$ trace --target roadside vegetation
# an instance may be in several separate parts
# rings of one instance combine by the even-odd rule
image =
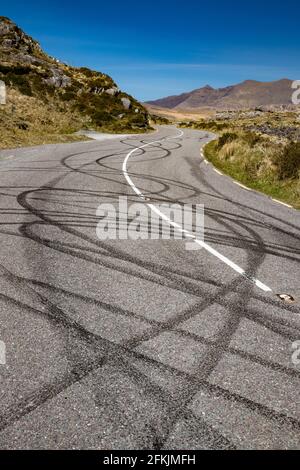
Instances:
[[[206,121],[194,123],[188,123],[185,127],[208,130],[218,134],[218,139],[211,142],[205,147],[205,156],[217,168],[249,187],[265,193],[270,196],[292,205],[300,210],[300,129],[299,114],[295,112],[252,112],[235,114],[233,119],[223,119]]]
[[[7,94],[7,105],[1,106],[0,121],[0,148],[14,148],[23,146],[53,143],[59,143],[88,140],[87,137],[77,135],[74,133],[84,127],[84,121],[81,116],[66,109],[63,111],[58,111],[55,106],[44,102],[34,97],[30,97],[22,94],[16,90],[12,89],[8,89]]]
[[[97,87],[101,81],[102,86],[115,86],[112,81],[106,84],[108,78],[96,72],[94,77],[88,77],[88,71],[75,71],[69,68],[65,71],[67,76],[72,74],[72,84],[64,88],[54,86],[44,81],[48,79],[45,70],[41,73],[28,67],[12,67],[0,65],[0,79],[6,84],[7,96],[7,105],[1,105],[0,122],[0,148],[14,147],[22,145],[33,145],[46,142],[76,141],[83,138],[71,134],[82,129],[92,129],[104,132],[134,133],[145,132],[149,129],[147,112],[133,98],[121,92],[116,96],[110,95],[104,91],[99,95]],[[130,101],[130,108],[125,110],[122,97]]]
[[[158,115],[152,114],[150,116],[150,120],[151,124],[160,125],[167,125],[171,124],[171,121],[166,117]]]

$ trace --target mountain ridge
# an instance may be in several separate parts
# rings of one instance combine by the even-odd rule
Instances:
[[[285,78],[279,80],[267,82],[262,82],[255,80],[246,80],[240,83],[221,88],[214,88],[209,85],[195,89],[189,92],[149,101],[146,104],[163,107],[169,109],[186,109],[211,108],[219,110],[240,109],[252,108],[257,107],[292,106],[291,96],[292,98],[292,86],[293,81]]]

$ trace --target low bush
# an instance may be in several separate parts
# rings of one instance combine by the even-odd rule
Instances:
[[[226,132],[218,139],[218,146],[220,150],[225,144],[232,142],[238,138],[238,136],[236,133]]]
[[[91,114],[91,117],[93,121],[96,125],[101,127],[111,121],[111,116],[108,112],[100,110],[97,110]]]
[[[27,77],[21,74],[17,75],[13,74],[15,73],[9,72],[2,78],[8,87],[9,86],[11,85],[18,89],[21,93],[27,96],[32,96],[32,90],[29,81]]]
[[[247,132],[243,134],[243,140],[252,148],[258,143],[261,141],[261,137],[257,134],[254,132]]]
[[[300,142],[291,142],[285,147],[283,152],[277,154],[274,158],[274,162],[277,167],[278,175],[279,179],[282,180],[288,178],[296,178],[299,176],[300,168]]]

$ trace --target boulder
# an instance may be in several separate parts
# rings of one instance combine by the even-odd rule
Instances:
[[[127,98],[123,97],[125,98],[121,98],[122,103],[124,108],[127,110],[129,110],[131,107],[131,101]]]
[[[64,88],[70,85],[71,83],[71,79],[67,76],[63,74],[60,70],[56,68],[52,68],[51,71],[52,72],[52,76],[51,77],[44,80],[48,85],[52,85],[57,88]]]
[[[116,87],[111,87],[113,88],[106,89],[105,92],[106,93],[112,96],[114,96],[118,93],[119,93],[120,90]]]

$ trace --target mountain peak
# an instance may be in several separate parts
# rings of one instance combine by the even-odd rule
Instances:
[[[16,26],[16,24],[9,18],[4,16],[0,16],[0,22],[3,23],[12,24]]]
[[[283,79],[271,82],[261,82],[254,80],[246,80],[241,83],[223,88],[215,89],[209,85],[178,96],[169,97],[150,102],[149,104],[172,109],[176,108],[185,109],[210,108],[220,110],[253,108],[263,106],[287,106],[292,104],[291,101],[292,92],[291,87],[291,80],[287,79]]]
[[[39,43],[23,31],[10,19],[4,16],[0,16],[0,47],[2,53],[11,54],[17,52],[21,54],[30,54],[34,55],[41,52],[41,47]]]
[[[246,79],[248,80],[244,80],[243,83],[242,81],[240,85],[253,85],[261,83],[263,83],[255,80],[250,79]]]

